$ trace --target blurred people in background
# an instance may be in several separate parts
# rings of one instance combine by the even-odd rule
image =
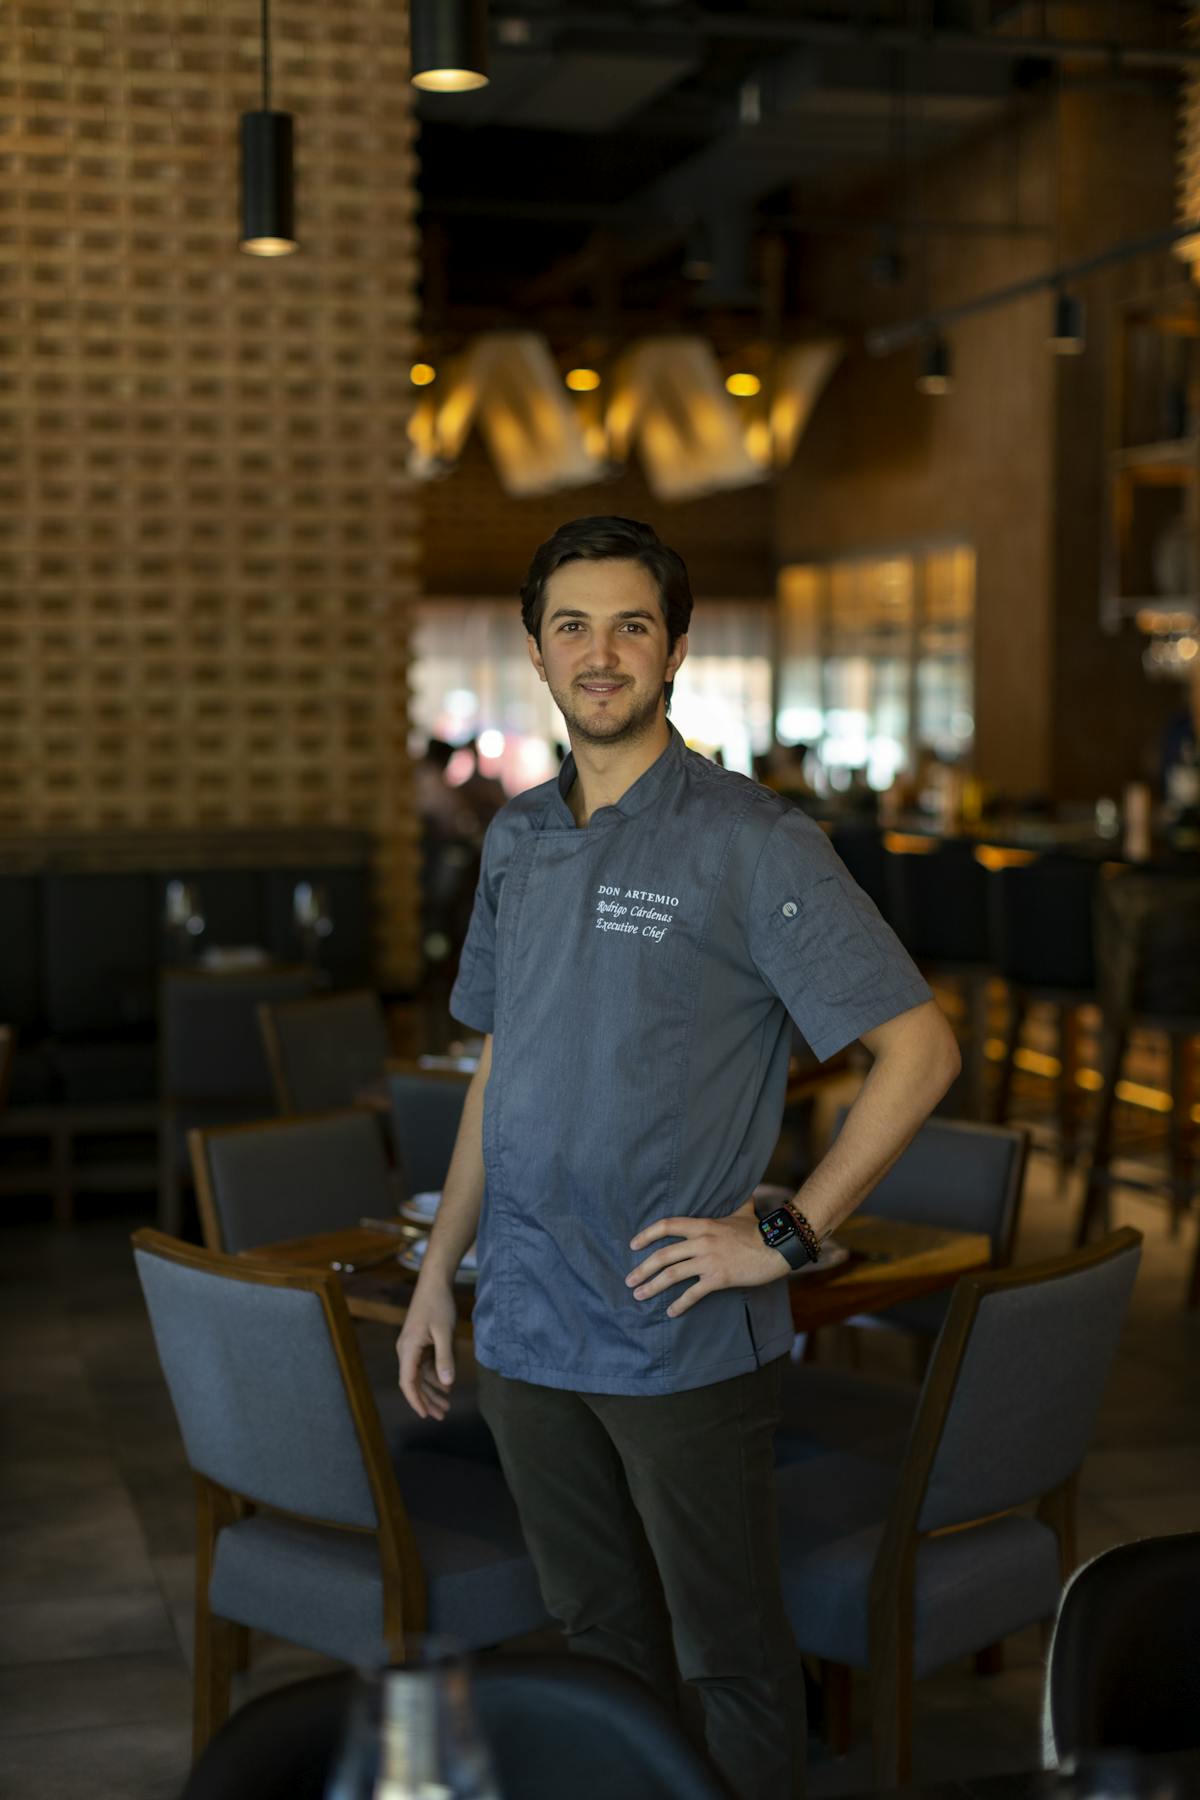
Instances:
[[[414,795],[421,822],[421,943],[424,991],[430,1006],[429,1020],[440,1019],[469,920],[484,828],[460,787],[451,787],[445,774],[456,748],[439,738],[430,738],[423,756],[413,764]]]
[[[506,803],[508,796],[500,780],[493,776],[486,775],[482,772],[478,739],[473,737],[465,747],[470,751],[474,760],[473,770],[463,782],[453,791],[473,818],[480,841],[491,819]]]

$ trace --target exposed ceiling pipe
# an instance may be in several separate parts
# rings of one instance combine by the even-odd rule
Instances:
[[[902,49],[1009,59],[1092,61],[1134,67],[1188,68],[1200,64],[1200,44],[1157,45],[1130,43],[1120,39],[1070,39],[1043,34],[1006,34],[918,27],[858,19],[839,22],[773,15],[705,11],[690,11],[681,23],[697,36],[817,47],[860,47]],[[536,25],[626,36],[640,24],[628,15],[577,8],[572,4],[569,11],[513,8],[492,14],[497,27],[509,29]]]
[[[957,305],[930,312],[917,319],[868,331],[864,341],[871,354],[881,356],[921,341],[966,318],[1007,305],[1041,291],[1057,289],[1107,267],[1166,249],[1200,233],[1200,220],[1193,220],[1137,239],[1124,240],[1093,256],[1057,267],[994,290]]]

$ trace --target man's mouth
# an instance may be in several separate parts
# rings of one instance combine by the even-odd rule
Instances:
[[[626,683],[608,681],[610,682],[582,682],[578,685],[586,692],[601,697],[615,693],[623,687]]]

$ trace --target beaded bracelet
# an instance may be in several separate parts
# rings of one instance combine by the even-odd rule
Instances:
[[[785,1202],[786,1209],[794,1221],[797,1233],[811,1262],[816,1263],[820,1256],[820,1243],[815,1230],[805,1215],[790,1202]]]

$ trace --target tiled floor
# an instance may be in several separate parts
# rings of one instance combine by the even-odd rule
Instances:
[[[92,1800],[164,1800],[177,1795],[188,1760],[192,1490],[133,1275],[128,1249],[129,1219],[86,1221],[65,1234],[34,1225],[4,1229],[0,1373],[3,1458],[0,1478],[0,1789],[9,1800],[55,1800],[78,1791]],[[1200,1527],[1200,1314],[1186,1315],[1180,1305],[1194,1227],[1172,1241],[1158,1205],[1123,1195],[1118,1216],[1146,1230],[1146,1253],[1128,1328],[1085,1472],[1080,1520],[1083,1555],[1132,1537]],[[1040,1640],[1032,1631],[1009,1643],[1005,1672],[984,1680],[957,1666],[923,1683],[917,1693],[915,1774],[925,1779],[1029,1767],[1039,1760]],[[1049,1163],[1034,1159],[1019,1249],[1023,1262],[1067,1245],[1076,1196],[1058,1197]],[[835,1762],[815,1748],[810,1790],[815,1799],[864,1791],[870,1786],[868,1751],[860,1730],[852,1754]],[[305,1653],[263,1643],[241,1691],[254,1691],[320,1665]],[[872,1363],[895,1353],[873,1339]]]

